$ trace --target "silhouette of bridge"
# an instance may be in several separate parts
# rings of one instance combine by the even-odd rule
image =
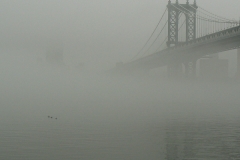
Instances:
[[[179,4],[178,0],[174,3],[169,0],[166,9],[153,32],[143,47],[130,62],[124,63],[119,63],[114,70],[120,72],[136,72],[140,70],[147,70],[163,66],[167,66],[169,77],[175,77],[179,75],[184,75],[187,77],[196,77],[196,64],[197,60],[211,54],[217,53],[229,50],[240,48],[240,25],[239,21],[228,19],[212,13],[197,5],[196,0],[191,5],[188,0],[187,0],[186,4]],[[157,44],[157,50],[150,52],[154,48]],[[156,37],[155,35],[158,30],[160,31]],[[151,44],[150,42],[155,37],[154,41]],[[167,33],[166,38],[162,35]],[[142,54],[140,58],[140,54]]]

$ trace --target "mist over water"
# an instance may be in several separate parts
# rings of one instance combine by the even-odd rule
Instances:
[[[0,159],[94,159],[98,160],[103,159],[169,159],[178,157],[181,159],[189,157],[196,158],[206,158],[210,157],[226,159],[237,158],[240,154],[239,138],[240,129],[239,124],[240,116],[239,83],[192,82],[168,81],[160,78],[124,76],[112,76],[104,74],[76,70],[65,67],[54,66],[43,63],[38,63],[34,57],[20,55],[15,53],[9,54],[1,53],[0,58],[1,78],[0,85],[1,89],[0,93]]]
[[[0,160],[165,160],[204,159],[228,160],[240,158],[240,84],[231,79],[227,79],[228,75],[234,77],[239,60],[236,50],[222,52],[219,57],[211,55],[204,57],[203,63],[197,62],[197,74],[208,76],[213,79],[204,81],[198,80],[194,81],[183,79],[167,79],[167,73],[159,68],[153,69],[148,74],[132,75],[111,75],[107,74],[109,70],[126,62],[150,55],[165,48],[168,34],[168,12],[163,16],[168,4],[167,0],[157,0],[153,1],[145,0],[94,0],[43,0],[39,1],[27,0],[0,0],[0,106]],[[233,21],[238,22],[240,1],[235,0],[229,1],[218,0],[209,5],[209,0],[197,0],[198,10],[196,17],[201,28],[195,27],[198,36],[203,36],[231,27]],[[186,40],[185,32],[194,28],[187,28],[186,13],[181,11],[178,22],[179,29],[183,26],[178,36],[180,44]],[[187,0],[179,0],[179,4],[185,4]],[[222,81],[218,81],[219,77],[227,78]],[[201,64],[205,69],[201,74]],[[232,49],[227,43],[220,46],[228,46]],[[188,18],[189,23],[194,22]],[[190,5],[195,2],[190,0]],[[170,0],[174,4],[176,0]],[[221,25],[216,24],[217,20]]]

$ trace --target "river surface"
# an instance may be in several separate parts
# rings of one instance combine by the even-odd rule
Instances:
[[[192,159],[238,159],[240,155],[240,130],[239,117],[234,117],[222,118],[221,116],[211,117],[204,117],[199,119],[169,118],[169,120],[158,119],[150,120],[139,120],[128,122],[120,119],[116,121],[116,117],[106,118],[105,120],[95,121],[81,122],[81,115],[70,120],[58,118],[57,120],[36,114],[34,117],[30,116],[21,117],[9,118],[0,121],[0,159],[13,160],[38,160],[47,159],[51,160],[56,159],[60,160],[69,159],[98,160],[123,159],[130,160],[139,159],[143,160],[148,159],[164,159],[168,160],[175,159],[184,159],[188,158]],[[114,119],[112,123],[111,119]]]
[[[180,83],[161,81],[154,79],[150,80],[135,78],[106,78],[95,76],[75,76],[74,74],[54,72],[46,73],[46,71],[36,70],[36,72],[28,71],[23,75],[7,72],[1,82],[0,113],[0,160],[116,160],[149,160],[202,159],[221,160],[240,159],[240,84],[206,83]]]

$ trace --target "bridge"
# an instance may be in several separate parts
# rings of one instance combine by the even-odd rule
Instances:
[[[143,47],[130,62],[124,63],[119,63],[114,70],[118,72],[125,72],[129,73],[152,69],[158,67],[167,66],[168,74],[171,77],[175,77],[181,75],[194,78],[196,75],[196,64],[197,60],[212,54],[230,50],[240,48],[240,25],[239,21],[228,19],[212,13],[198,6],[196,0],[192,4],[187,0],[186,4],[180,4],[178,0],[174,3],[169,0],[166,9],[153,32]],[[160,31],[152,44],[148,44],[158,29],[161,25]],[[158,49],[150,54],[146,55],[157,42]],[[166,37],[163,36],[164,33],[168,33]],[[139,59],[140,54],[144,54]]]

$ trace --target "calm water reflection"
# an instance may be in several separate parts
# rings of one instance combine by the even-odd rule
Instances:
[[[51,159],[62,160],[66,159],[99,160],[125,159],[129,160],[138,159],[142,160],[151,159],[164,159],[168,160],[183,159],[238,159],[240,156],[240,118],[237,114],[223,115],[218,112],[218,114],[209,116],[205,114],[185,116],[171,116],[167,118],[163,118],[157,116],[151,119],[139,120],[126,122],[122,119],[115,121],[104,120],[100,119],[92,121],[91,120],[82,122],[80,117],[73,117],[69,120],[58,118],[58,120],[46,118],[48,116],[37,116],[34,118],[30,116],[22,117],[20,121],[18,119],[21,117],[6,118],[2,118],[0,132],[0,159],[19,160],[24,160],[29,159],[34,160]]]
[[[0,160],[116,160],[175,160],[206,159],[227,160],[240,158],[240,87],[235,85],[202,84],[196,85],[189,84],[161,83],[156,80],[120,79],[109,79],[94,77],[84,79],[80,76],[73,76],[68,73],[59,75],[55,72],[30,76],[33,72],[16,79],[6,75],[5,80],[0,82],[1,89],[0,104]],[[58,119],[48,118],[48,115],[59,118]]]
[[[172,124],[168,126],[168,129],[166,129],[166,135],[165,139],[166,145],[166,159],[227,159],[240,159],[240,131],[239,118],[228,120],[216,119],[212,118],[210,119],[203,119],[198,121],[186,122],[175,122],[177,123],[172,122]]]

